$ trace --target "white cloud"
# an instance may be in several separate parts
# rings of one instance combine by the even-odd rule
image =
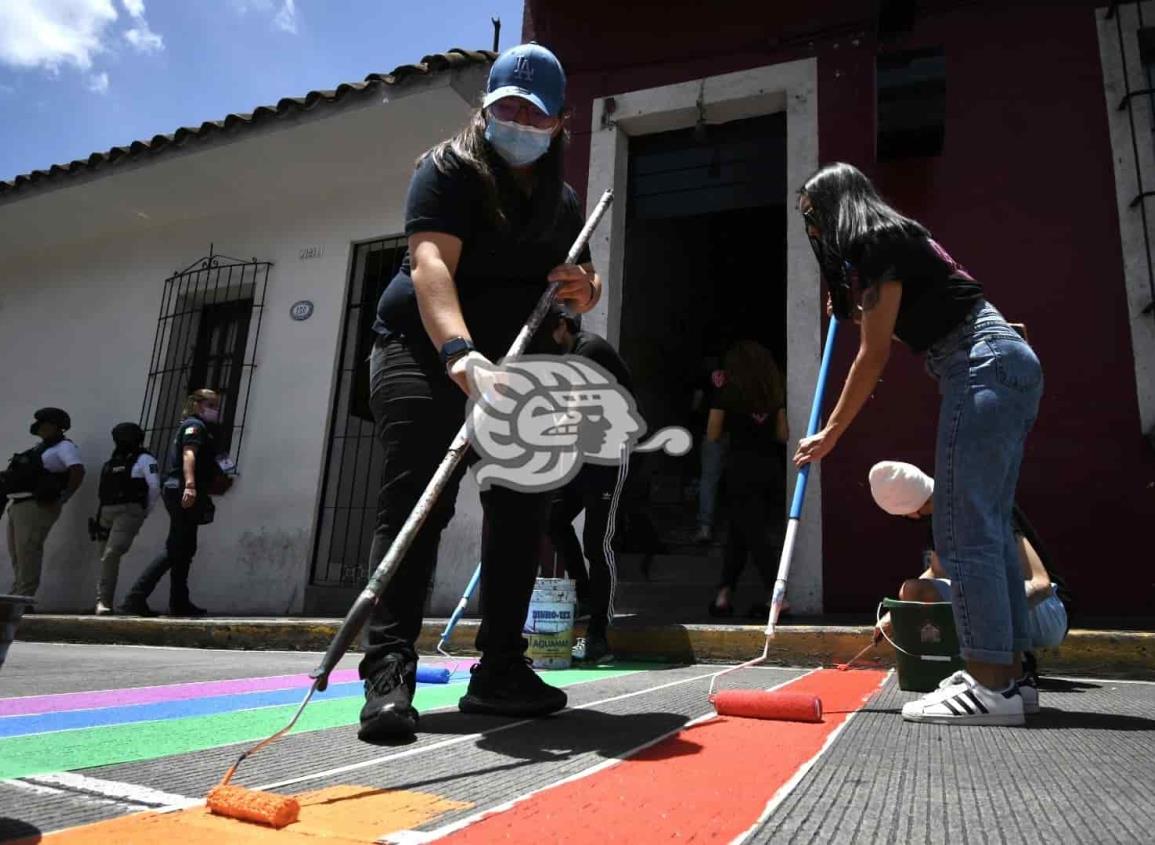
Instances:
[[[294,0],[284,0],[284,4],[277,13],[274,19],[274,25],[278,28],[286,32],[293,34],[297,34],[297,29],[296,12]]]
[[[142,18],[144,15],[144,4],[143,0],[122,0],[122,4],[129,15],[135,18]]]
[[[297,12],[294,0],[239,0],[232,0],[232,4],[237,13],[243,15],[253,12],[265,16],[273,14],[273,25],[280,30],[293,34],[297,34]]]
[[[90,74],[86,80],[86,84],[89,90],[95,93],[104,94],[109,90],[109,77],[107,71],[94,74]]]
[[[141,25],[128,30],[124,33],[125,40],[137,51],[144,54],[158,53],[164,50],[164,42],[162,37],[151,30],[146,21],[140,20]]]
[[[93,57],[104,51],[108,31],[118,16],[111,0],[40,0],[34,3],[23,0],[0,0],[0,62],[20,68],[38,68],[55,71],[65,64],[86,71],[92,67]]]

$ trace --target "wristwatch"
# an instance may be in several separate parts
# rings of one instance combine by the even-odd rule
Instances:
[[[444,367],[448,368],[449,364],[454,360],[475,350],[475,347],[471,340],[460,337],[453,337],[446,342],[440,349],[440,359]]]

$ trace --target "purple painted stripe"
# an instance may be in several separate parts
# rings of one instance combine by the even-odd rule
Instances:
[[[71,710],[94,709],[185,700],[207,697],[308,687],[312,682],[307,674],[298,674],[219,681],[200,682],[110,690],[56,694],[0,699],[0,717],[41,714]],[[357,670],[338,670],[331,674],[331,683],[342,683],[358,680]]]

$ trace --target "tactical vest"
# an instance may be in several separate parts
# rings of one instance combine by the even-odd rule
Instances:
[[[44,452],[59,443],[47,444],[42,442],[33,448],[13,455],[6,470],[0,474],[0,487],[4,494],[30,494],[39,501],[53,502],[59,499],[67,485],[67,473],[52,473],[44,467],[42,456]]]
[[[141,455],[152,455],[145,450],[136,450],[129,453],[114,452],[112,458],[104,464],[101,473],[98,495],[102,506],[137,503],[147,507],[148,497],[148,485],[145,478],[132,478],[132,470]]]

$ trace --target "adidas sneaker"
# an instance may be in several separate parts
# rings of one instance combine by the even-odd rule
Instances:
[[[980,684],[964,671],[959,671],[943,681],[939,688],[917,700],[903,705],[902,717],[908,721],[938,724],[1016,726],[1025,724],[1023,698],[1017,683],[1012,683],[1004,690],[990,690]]]

